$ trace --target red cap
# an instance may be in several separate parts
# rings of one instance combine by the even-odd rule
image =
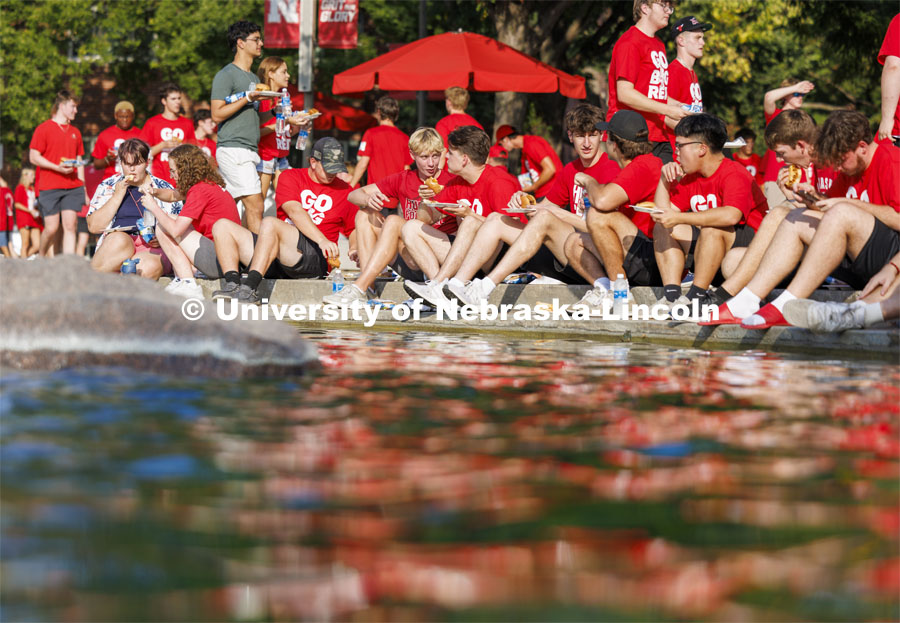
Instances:
[[[508,159],[508,152],[498,144],[494,144],[490,149],[488,157],[491,158],[495,158]]]
[[[510,135],[516,134],[518,133],[514,127],[510,125],[502,125],[497,129],[496,133],[496,137],[498,142],[504,138]]]

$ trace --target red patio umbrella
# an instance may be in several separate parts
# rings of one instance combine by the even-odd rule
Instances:
[[[316,90],[313,106],[323,114],[313,121],[314,130],[328,130],[335,128],[342,131],[351,132],[363,131],[378,124],[374,116],[362,110],[343,103],[336,99]],[[303,106],[303,94],[297,90],[296,85],[290,84],[288,89],[294,109],[299,111]]]
[[[509,46],[488,37],[472,33],[458,32],[430,36],[405,45],[338,74],[334,78],[332,92],[336,94],[365,92],[376,87],[382,90],[442,90],[451,86],[460,86],[479,91],[507,91],[537,93],[559,92],[566,97],[586,98],[585,78],[567,74],[524,54]]]

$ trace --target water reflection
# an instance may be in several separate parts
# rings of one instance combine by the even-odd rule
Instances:
[[[900,580],[898,488],[900,465],[898,367],[890,364],[804,360],[761,353],[721,353],[560,340],[519,342],[449,335],[324,332],[314,334],[325,369],[302,382],[204,382],[108,371],[3,377],[2,407],[2,616],[4,620],[116,621],[123,620],[467,620],[672,620],[751,621],[897,619]]]

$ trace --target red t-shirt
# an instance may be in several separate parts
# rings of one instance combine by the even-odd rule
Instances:
[[[689,211],[700,212],[724,206],[734,207],[740,210],[742,217],[738,224],[747,224],[756,231],[769,208],[763,193],[745,168],[732,160],[724,159],[715,172],[709,177],[703,177],[699,172],[686,175],[678,182],[670,187],[670,198],[672,205],[683,212]]]
[[[878,62],[884,66],[887,56],[891,56],[900,57],[900,13],[891,20],[888,28],[881,48],[878,55]],[[892,136],[900,136],[900,104],[894,110],[894,122],[892,132]]]
[[[185,117],[180,116],[175,120],[168,120],[161,113],[147,120],[139,138],[146,142],[152,147],[164,141],[176,138],[182,142],[187,142],[194,137],[194,130],[192,122]],[[169,152],[164,150],[154,157],[151,168],[151,174],[165,180],[175,187],[175,183],[170,174],[168,162]]]
[[[287,222],[292,222],[281,207],[288,201],[299,201],[314,223],[328,240],[337,243],[340,232],[348,236],[355,229],[355,218],[359,208],[346,200],[352,189],[345,181],[335,178],[330,185],[320,184],[312,179],[307,168],[291,169],[282,172],[276,191],[277,217]]]
[[[631,109],[619,102],[617,96],[617,80],[621,79],[631,82],[636,90],[650,99],[663,103],[668,103],[668,63],[664,44],[659,38],[647,36],[634,25],[619,38],[614,47],[609,72],[609,96],[607,122],[619,109]],[[650,141],[659,142],[668,140],[663,115],[639,111],[647,121]]]
[[[852,178],[841,172],[837,174],[828,196],[833,197],[839,197],[844,196],[877,205],[888,205],[900,213],[900,153],[900,148],[883,141],[878,146],[870,164],[861,175]]]
[[[697,75],[694,70],[686,67],[676,58],[668,66],[669,75],[668,90],[668,96],[684,104],[703,106],[701,89],[699,83]]]
[[[465,113],[453,113],[439,120],[435,127],[436,130],[443,139],[446,148],[448,145],[448,137],[450,133],[458,127],[472,125],[484,130],[483,126],[479,122],[469,115]]]
[[[198,146],[204,153],[208,157],[215,161],[216,148],[217,144],[215,140],[208,138],[200,139],[192,138],[187,142]]]
[[[762,176],[761,184],[770,181],[776,181],[780,170],[787,164],[778,161],[775,152],[767,149],[763,157],[763,162],[761,174]],[[770,115],[765,115],[765,123],[767,125],[782,112],[782,109],[777,109]]]
[[[523,141],[521,171],[530,175],[532,180],[537,180],[542,171],[541,162],[545,157],[550,157],[555,167],[556,171],[552,177],[533,192],[536,197],[541,198],[550,192],[563,167],[559,157],[548,142],[540,136],[528,135],[523,135]]]
[[[508,202],[513,194],[519,190],[518,181],[504,169],[496,166],[487,165],[478,179],[474,184],[470,184],[458,176],[447,183],[444,190],[434,199],[439,202],[455,203],[462,199],[468,200],[476,214],[487,217],[491,212],[499,212],[518,219],[523,223],[528,221],[518,214],[512,215],[507,213]]]
[[[610,183],[615,184],[624,190],[628,198],[628,204],[632,205],[645,201],[650,201],[654,199],[663,164],[659,158],[650,154],[646,154],[637,157],[628,164]],[[642,212],[636,212],[627,205],[619,206],[619,211],[633,222],[637,228],[649,238],[653,238],[654,223],[650,215]]]
[[[286,157],[289,153],[289,149],[278,149],[276,142],[276,133],[272,132],[265,135],[261,135],[258,145],[258,153],[262,161],[266,161],[278,158]],[[267,127],[275,128],[276,123],[276,119],[273,114],[267,114],[280,104],[280,97],[266,100],[260,100],[259,104],[259,116],[262,121],[260,124],[260,129]]]
[[[560,207],[568,206],[571,212],[583,217],[583,198],[585,191],[583,187],[575,184],[574,179],[577,173],[583,172],[591,176],[600,184],[607,184],[619,175],[620,167],[616,162],[608,157],[606,153],[602,153],[598,161],[592,166],[586,169],[580,159],[567,164],[556,178],[556,182],[544,198]]]
[[[63,159],[72,159],[85,155],[81,133],[77,128],[70,124],[62,126],[50,119],[37,126],[32,137],[29,149],[35,149],[48,160],[57,164]],[[83,182],[78,178],[77,168],[67,175],[61,174],[53,170],[37,167],[35,187],[37,191],[59,189],[71,189],[83,186]]]
[[[12,191],[7,187],[0,187],[0,231],[6,231],[11,230],[15,222],[13,211],[14,209],[14,196]]]
[[[417,217],[418,209],[421,202],[421,198],[418,193],[418,189],[423,183],[416,170],[404,170],[381,179],[376,185],[379,191],[391,198],[398,200],[403,218],[408,221],[413,220]],[[444,187],[454,176],[444,169],[437,177],[437,181]]]
[[[185,216],[190,218],[194,221],[193,226],[200,234],[212,240],[212,227],[220,219],[224,218],[240,224],[240,217],[234,200],[225,189],[211,182],[199,182],[189,189],[179,216]]]
[[[34,208],[36,199],[33,187],[30,189],[20,184],[16,187],[14,195],[14,204],[20,204],[28,208]],[[26,227],[36,227],[43,228],[43,223],[40,217],[35,218],[31,213],[21,210],[15,210],[15,216],[16,224],[19,229]]]
[[[117,150],[121,143],[132,138],[140,138],[142,130],[138,126],[133,126],[127,130],[121,130],[117,125],[113,125],[101,131],[98,136],[91,154],[94,159],[103,159],[109,154],[110,150]],[[112,163],[103,169],[103,179],[110,177],[121,171],[119,167],[118,161],[114,159]]]
[[[821,168],[811,163],[810,168],[812,176],[813,184],[817,191],[822,194],[828,196],[837,175],[837,171],[829,166]],[[804,172],[805,177],[808,174]]]
[[[409,136],[394,126],[380,125],[365,131],[359,146],[358,157],[370,157],[366,172],[368,183],[376,183],[388,176],[403,170],[405,166],[412,164],[413,161],[408,147]]]
[[[751,153],[750,157],[744,158],[735,152],[732,157],[735,161],[745,167],[757,183],[762,183],[762,157],[755,153]]]

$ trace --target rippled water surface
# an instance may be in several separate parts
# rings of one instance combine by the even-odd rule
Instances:
[[[318,344],[323,369],[304,379],[234,382],[103,371],[3,375],[0,385],[0,495],[0,615],[4,620],[115,621],[601,621],[828,621],[897,620],[900,579],[898,487],[900,476],[900,368],[894,364],[803,359],[762,353],[721,353],[564,340],[524,341],[456,335],[331,332],[308,334]]]

